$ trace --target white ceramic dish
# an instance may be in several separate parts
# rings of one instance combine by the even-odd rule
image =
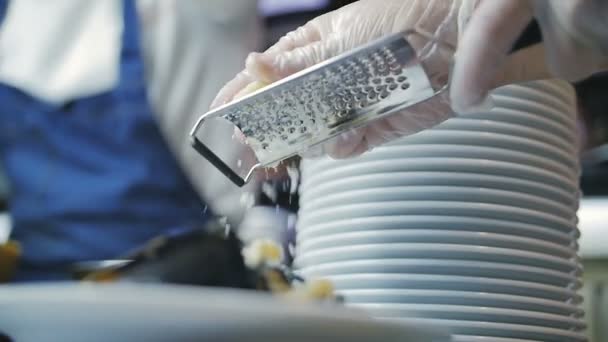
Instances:
[[[573,288],[580,288],[582,284],[575,273],[567,273],[543,268],[512,264],[481,261],[433,259],[408,259],[372,259],[354,260],[325,263],[302,268],[298,272],[306,277],[319,278],[335,275],[376,273],[393,274],[418,274],[471,276],[534,282],[557,286]]]
[[[568,153],[553,146],[545,143],[524,138],[511,136],[504,134],[485,132],[453,131],[446,130],[426,130],[410,136],[406,137],[403,141],[410,145],[430,144],[437,145],[445,144],[454,145],[464,145],[499,148],[511,151],[518,151],[550,159],[568,168],[576,169],[579,167],[578,162],[577,155],[572,153]]]
[[[458,117],[449,119],[434,127],[435,130],[453,130],[479,132],[488,132],[504,134],[517,137],[521,137],[549,144],[569,153],[576,153],[576,147],[563,140],[557,138],[556,136],[539,129],[505,122],[500,122],[487,119],[469,119],[465,117]]]
[[[338,293],[344,298],[347,303],[357,304],[370,303],[409,303],[481,306],[513,309],[543,312],[574,317],[581,317],[585,314],[583,310],[575,305],[562,302],[531,297],[478,292],[455,291],[443,290],[413,290],[391,289],[364,289],[362,290],[343,290]]]
[[[573,86],[567,82],[557,79],[534,81],[505,86],[498,88],[491,93],[495,94],[509,96],[518,96],[513,94],[513,89],[521,89],[525,91],[539,91],[549,97],[553,97],[558,98],[569,103],[574,103],[575,99],[575,91]]]
[[[538,101],[540,97],[535,97],[529,92],[526,97],[522,96],[515,96],[493,95],[494,106],[499,107],[529,112],[558,122],[567,127],[576,128],[576,123],[574,113],[576,113],[576,107],[564,104],[560,106],[560,103],[551,102],[550,100],[544,101]],[[515,93],[511,95],[516,95]]]
[[[538,267],[573,274],[580,273],[581,268],[576,259],[570,259],[560,258],[538,253],[502,248],[471,245],[437,244],[431,243],[389,243],[385,244],[371,244],[329,248],[298,254],[294,262],[298,268],[303,268],[336,262],[366,259],[397,259],[402,258],[478,261],[484,261]]]
[[[577,234],[576,223],[559,217],[531,210],[502,205],[479,203],[464,203],[445,201],[430,201],[388,202],[370,203],[334,206],[309,212],[302,210],[299,214],[298,225],[305,226],[349,218],[400,215],[441,215],[474,217],[494,219],[539,225],[569,234]]]
[[[337,165],[317,174],[303,177],[303,185],[306,189],[310,184],[318,185],[322,183],[332,182],[342,178],[362,175],[383,174],[394,172],[446,172],[469,173],[510,177],[536,182],[561,189],[570,193],[578,192],[578,184],[573,180],[539,168],[499,161],[458,158],[404,158],[382,161],[364,162],[341,166]]]
[[[550,95],[545,92],[540,90],[520,87],[515,87],[509,90],[509,94],[497,94],[493,96],[493,99],[497,99],[494,103],[495,105],[509,108],[516,108],[521,105],[517,104],[513,107],[507,102],[502,102],[501,99],[507,99],[507,101],[511,99],[520,99],[532,102],[534,104],[539,104],[548,107],[559,115],[551,117],[566,124],[571,124],[575,122],[576,118],[576,107],[570,98],[556,96],[552,94]]]
[[[526,296],[569,303],[575,305],[580,304],[583,298],[574,290],[550,285],[519,281],[477,277],[432,275],[407,274],[403,275],[397,274],[358,274],[356,275],[340,275],[324,277],[332,282],[338,291],[372,289],[397,289],[404,290],[408,289],[429,290],[446,290],[502,294]]]
[[[535,128],[544,131],[549,134],[555,135],[556,137],[573,144],[577,142],[576,131],[573,131],[569,126],[565,126],[558,122],[529,112],[511,109],[508,109],[501,107],[491,109],[490,113],[475,113],[467,114],[468,118],[472,119],[487,120],[490,116],[493,121],[500,122],[504,122]]]
[[[456,149],[450,149],[451,153],[460,155],[465,154],[465,158],[486,158],[492,160],[492,154],[487,153],[480,155],[479,150],[472,149],[476,147],[484,148],[492,147],[496,149],[501,149],[505,152],[514,151],[551,160],[569,169],[577,170],[579,166],[576,161],[578,157],[576,151],[560,149],[547,143],[525,138],[499,133],[460,130],[430,129],[404,138],[397,144],[378,148],[378,154],[374,153],[364,154],[360,158],[343,160],[338,164],[352,164],[357,163],[361,160],[377,160],[381,154],[398,147],[409,147],[423,145],[431,145],[437,148],[456,145],[463,146]],[[430,157],[441,150],[422,153],[408,152],[414,156]],[[471,148],[471,156],[466,155],[467,148]],[[522,154],[515,154],[516,157]]]
[[[380,216],[353,218],[343,218],[339,220],[311,225],[304,225],[298,222],[298,239],[303,240],[320,236],[350,232],[374,230],[395,230],[418,229],[487,232],[534,238],[553,242],[568,248],[577,248],[570,234],[560,232],[541,226],[509,221],[474,217],[426,215],[397,215],[395,216]]]
[[[574,104],[576,99],[575,91],[572,85],[565,81],[557,79],[536,81],[517,84],[518,85],[510,85],[498,88],[493,93],[501,95],[513,96],[512,89],[521,88],[525,90],[537,90],[542,92],[551,97],[555,97],[567,102]]]
[[[328,194],[317,198],[302,201],[300,208],[303,212],[310,212],[315,210],[337,206],[364,203],[395,202],[400,201],[404,202],[413,201],[443,201],[466,202],[494,204],[530,209],[571,220],[576,214],[575,208],[569,207],[557,202],[539,197],[523,194],[517,192],[484,188],[445,186],[410,186],[400,187],[396,186],[388,188],[373,188]]]
[[[387,230],[371,229],[366,231],[361,231],[333,234],[323,234],[317,237],[309,237],[304,238],[298,237],[297,242],[297,252],[304,252],[313,251],[319,249],[366,244],[391,243],[435,243],[464,244],[493,247],[509,248],[545,254],[557,257],[568,258],[576,257],[576,250],[543,240],[503,234],[480,232],[444,230],[409,229],[405,230]]]
[[[391,146],[375,150],[371,153],[365,154],[349,163],[337,163],[331,160],[324,160],[314,165],[303,174],[304,180],[308,175],[323,173],[324,170],[335,167],[339,165],[352,165],[363,162],[410,158],[459,158],[489,160],[501,161],[531,166],[557,173],[569,179],[577,179],[579,176],[579,168],[568,167],[563,164],[551,159],[530,153],[502,148],[452,144],[446,145],[421,145],[411,144],[413,145]]]
[[[450,329],[454,333],[460,335],[474,335],[476,336],[485,335],[489,337],[499,337],[515,339],[528,339],[534,341],[571,342],[586,342],[587,339],[584,333],[552,328],[515,324],[453,320],[427,319],[426,318],[414,319],[386,318],[378,317],[380,320],[397,323],[403,320],[404,323],[418,322],[420,324],[431,324],[440,325]]]
[[[253,292],[232,290],[136,284],[104,285],[80,284],[0,286],[0,329],[18,342],[58,341],[116,342],[139,341],[157,342],[176,341],[252,341],[257,342],[278,340],[291,341],[368,341],[372,340],[417,342],[446,341],[448,335],[444,329],[423,324],[398,326],[370,320],[363,313],[329,306],[319,306],[288,302]]]
[[[358,304],[351,306],[362,309],[375,317],[416,318],[424,318],[457,320],[488,321],[498,323],[519,324],[533,326],[539,326],[567,330],[581,330],[585,328],[585,324],[581,319],[552,314],[500,308],[467,306],[454,305],[421,304],[385,303],[379,303],[375,304]]]
[[[566,82],[561,82],[557,83],[553,81],[548,82],[535,82],[516,84],[505,87],[493,92],[493,94],[518,98],[536,99],[541,103],[547,103],[551,100],[561,102],[574,107],[576,99],[575,91],[574,87]],[[575,115],[573,112],[571,116]]]
[[[392,173],[384,173],[346,177],[329,182],[314,184],[307,182],[300,189],[300,202],[304,204],[314,199],[334,193],[371,188],[389,188],[397,186],[447,186],[482,187],[503,190],[514,191],[549,199],[563,204],[567,206],[576,208],[579,196],[575,192],[570,193],[560,188],[547,185],[537,182],[508,177],[470,173],[432,172],[394,172]],[[308,168],[307,164],[304,169]]]

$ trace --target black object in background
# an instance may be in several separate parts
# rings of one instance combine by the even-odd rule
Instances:
[[[512,48],[512,52],[534,45],[538,43],[542,42],[542,34],[538,23],[533,19],[523,32],[515,43]]]
[[[129,261],[125,264],[117,267],[104,268],[87,275],[84,279],[94,281],[127,281],[149,283],[165,283],[198,286],[225,287],[247,289],[255,289],[258,282],[256,274],[246,267],[241,253],[242,244],[233,231],[226,231],[219,221],[213,220],[200,229],[185,231],[178,234],[163,236],[153,239],[134,252],[121,258]]]
[[[608,160],[602,163],[600,163],[583,165],[583,170],[580,182],[581,191],[585,197],[602,196],[608,196]]]
[[[576,89],[580,115],[585,126],[584,128],[587,140],[586,147],[591,150],[583,154],[582,165],[582,173],[580,181],[581,190],[585,196],[608,196],[608,79],[608,71],[589,78],[575,85]]]
[[[588,142],[587,143],[588,147],[593,147],[608,143],[608,72],[600,73],[580,82],[575,85],[580,112],[581,117],[585,123]]]

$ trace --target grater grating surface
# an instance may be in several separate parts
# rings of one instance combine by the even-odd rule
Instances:
[[[237,176],[213,154],[196,138],[196,132],[205,119],[221,117],[229,121],[242,132],[259,162],[254,168],[269,166],[302,152],[335,136],[428,99],[445,89],[445,81],[439,83],[417,58],[416,52],[407,40],[408,33],[400,33],[386,37],[302,71],[236,101],[215,109],[201,117],[191,132],[193,144],[196,149],[238,185],[244,184],[251,175],[253,168],[244,180]]]

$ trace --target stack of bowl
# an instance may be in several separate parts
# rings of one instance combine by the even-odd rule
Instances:
[[[432,129],[399,140],[356,158],[338,161],[327,159],[304,161],[295,265],[304,276],[330,279],[349,305],[365,309],[373,316],[381,319],[435,324],[451,328],[455,341],[586,341],[578,293],[582,269],[577,254],[577,212],[579,199],[576,113],[574,90],[564,82],[552,80],[504,87],[493,92],[495,107],[491,112],[455,117]]]

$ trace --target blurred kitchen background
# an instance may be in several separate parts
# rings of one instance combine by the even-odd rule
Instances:
[[[582,236],[580,240],[580,256],[584,259],[585,271],[585,285],[582,290],[585,297],[585,306],[590,338],[593,342],[608,341],[608,285],[608,210],[608,95],[608,75],[601,75],[577,85],[581,121],[582,145],[581,161],[583,168],[581,183],[583,194],[579,216],[580,222],[579,226]],[[261,0],[259,10],[264,19],[265,29],[265,45],[269,46],[285,33],[301,25],[313,17],[346,4],[350,1],[313,0]],[[291,185],[282,183],[270,185],[277,191],[274,196],[264,196],[262,203],[286,213],[295,213],[297,209],[297,195],[290,192]],[[10,187],[3,177],[0,177],[0,208],[4,212],[0,217],[0,241],[6,240],[10,227],[10,218],[7,212],[10,202]]]

